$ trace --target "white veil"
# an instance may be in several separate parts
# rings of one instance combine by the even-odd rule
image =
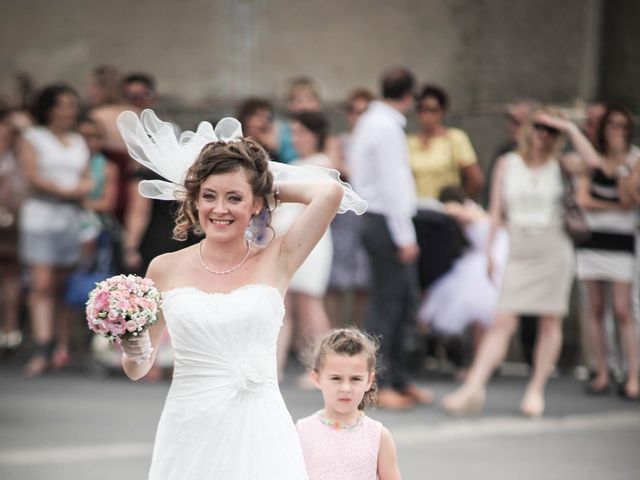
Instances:
[[[142,180],[139,185],[139,191],[142,196],[153,199],[172,200],[183,198],[185,176],[187,171],[206,144],[221,140],[229,142],[243,135],[239,120],[229,117],[220,120],[214,129],[209,122],[201,121],[195,132],[185,131],[177,139],[172,124],[160,120],[152,110],[146,109],[139,117],[132,111],[122,112],[117,119],[117,126],[127,146],[130,156],[144,166],[155,172],[167,180]],[[295,181],[339,181],[344,189],[344,194],[338,213],[352,211],[360,215],[367,209],[367,203],[356,194],[348,183],[341,181],[337,170],[313,166],[295,166],[269,161],[269,169],[274,177],[274,181],[282,182]]]

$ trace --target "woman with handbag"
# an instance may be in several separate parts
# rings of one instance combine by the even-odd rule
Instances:
[[[586,388],[587,394],[604,394],[610,391],[609,371],[607,361],[607,336],[605,326],[606,297],[605,292],[608,285],[612,288],[613,311],[622,348],[626,362],[627,377],[619,389],[621,397],[640,401],[640,392],[638,362],[638,344],[632,306],[632,288],[635,271],[635,236],[638,224],[636,209],[631,198],[619,191],[619,179],[628,177],[638,162],[640,148],[632,145],[633,119],[631,114],[626,108],[619,106],[609,106],[606,111],[598,129],[596,146],[601,156],[602,164],[599,168],[591,169],[578,177],[576,188],[576,199],[585,211],[591,234],[587,241],[579,243],[577,253],[577,275],[584,287],[587,298],[589,329],[595,363],[595,375]]]
[[[503,223],[509,231],[509,253],[498,302],[496,317],[482,340],[466,381],[454,392],[443,399],[442,405],[448,412],[459,414],[480,410],[484,404],[486,385],[493,371],[506,356],[510,339],[517,327],[517,318],[525,313],[539,316],[539,333],[536,341],[533,371],[520,405],[520,411],[527,417],[541,417],[545,408],[544,389],[561,349],[562,337],[561,321],[568,311],[569,298],[573,277],[574,254],[571,240],[563,228],[563,190],[562,167],[572,174],[582,171],[584,165],[595,166],[599,165],[599,157],[589,142],[574,124],[560,116],[557,110],[549,108],[535,110],[522,129],[518,151],[506,154],[498,160],[492,184],[490,211],[492,222],[487,249],[490,253],[496,230]],[[565,134],[569,138],[579,156],[561,155]],[[493,275],[492,260],[489,255],[489,276]]]

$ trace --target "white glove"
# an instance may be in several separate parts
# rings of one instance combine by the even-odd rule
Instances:
[[[130,359],[134,361],[138,364],[142,363],[150,357],[153,350],[148,330],[146,330],[134,337],[130,337],[129,339],[122,339],[120,342],[120,346],[123,353],[125,355]]]

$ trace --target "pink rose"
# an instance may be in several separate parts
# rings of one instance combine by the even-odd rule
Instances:
[[[151,308],[151,305],[149,300],[144,298],[145,297],[139,297],[137,302],[140,308],[147,310]]]
[[[104,290],[100,290],[94,298],[93,303],[95,309],[100,310],[106,310],[109,305],[109,292]]]
[[[124,318],[123,317],[119,317],[114,321],[110,322],[109,329],[111,332],[117,335],[121,335],[125,333],[126,331],[126,323]]]
[[[130,320],[126,322],[126,327],[127,331],[132,332],[136,331],[138,327],[138,326],[135,321],[131,320]]]
[[[108,330],[106,327],[105,323],[102,321],[98,321],[91,324],[90,325],[90,329],[96,333],[100,334],[104,334],[108,332]]]

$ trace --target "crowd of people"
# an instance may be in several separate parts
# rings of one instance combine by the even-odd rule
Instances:
[[[625,365],[619,393],[625,398],[640,400],[637,322],[634,311],[640,170],[640,149],[632,144],[633,116],[623,105],[590,105],[579,128],[558,109],[529,100],[510,105],[506,112],[507,138],[483,169],[468,133],[445,122],[452,102],[444,88],[431,84],[419,85],[411,72],[401,67],[385,73],[378,93],[355,87],[344,101],[345,132],[332,130],[315,81],[304,77],[291,79],[282,112],[267,98],[250,97],[240,103],[234,115],[241,122],[244,136],[255,140],[276,163],[334,168],[369,205],[363,217],[350,213],[337,216],[291,280],[285,299],[286,314],[278,340],[278,371],[281,379],[292,355],[303,362],[311,348],[333,328],[351,324],[362,328],[380,340],[377,403],[384,408],[403,409],[434,402],[434,393],[416,387],[408,361],[408,337],[472,338],[468,353],[472,361],[459,363],[462,385],[442,401],[444,409],[455,414],[481,409],[490,375],[504,359],[517,326],[534,326],[531,376],[520,406],[523,415],[538,416],[544,412],[544,387],[556,365],[562,344],[562,319],[567,315],[574,278],[582,284],[587,315],[581,323],[591,341],[587,351],[593,374],[585,388],[591,394],[606,394],[613,387],[607,350],[615,347],[605,320],[610,306]],[[84,96],[65,84],[46,85],[24,105],[3,105],[0,111],[0,262],[2,319],[0,323],[0,348],[6,354],[22,347],[30,354],[23,373],[30,377],[71,366],[80,348],[112,349],[91,344],[82,322],[83,301],[93,282],[124,271],[144,275],[155,257],[201,240],[191,232],[185,242],[173,239],[176,203],[149,199],[138,194],[138,182],[160,177],[132,161],[115,122],[121,111],[153,108],[158,97],[155,79],[146,73],[120,74],[113,66],[94,68]],[[575,186],[575,201],[582,207],[591,232],[587,239],[575,244],[565,232],[563,203],[569,181]],[[285,235],[303,208],[292,203],[274,211],[273,228],[276,236]],[[156,377],[172,367],[170,340],[166,331],[160,341]],[[406,135],[407,115],[414,115],[419,131]],[[298,379],[301,388],[312,384],[306,375]],[[172,125],[177,136],[182,126]]]

